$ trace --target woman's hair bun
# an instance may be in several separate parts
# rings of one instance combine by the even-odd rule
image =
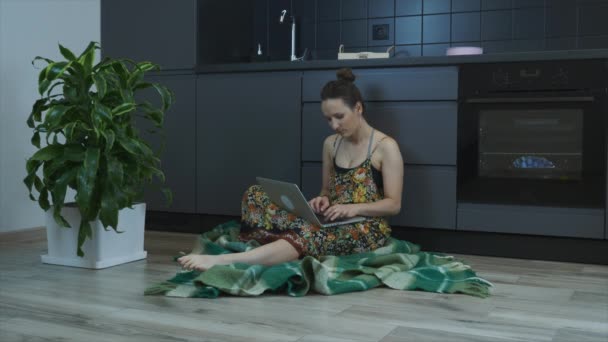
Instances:
[[[337,79],[349,82],[354,82],[356,78],[357,77],[353,74],[352,69],[348,68],[342,68],[337,71]]]

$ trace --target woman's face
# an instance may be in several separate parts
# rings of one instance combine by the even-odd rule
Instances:
[[[324,116],[327,120],[330,127],[337,133],[345,137],[352,135],[359,127],[362,116],[362,107],[361,103],[357,102],[353,110],[344,103],[343,99],[338,98],[336,99],[326,99],[321,104],[321,108]]]

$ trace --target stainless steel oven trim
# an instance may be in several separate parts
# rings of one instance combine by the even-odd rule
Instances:
[[[549,103],[556,102],[554,103],[575,102],[591,102],[595,101],[595,96],[580,96],[578,97],[529,97],[507,98],[470,98],[465,100],[466,103]]]

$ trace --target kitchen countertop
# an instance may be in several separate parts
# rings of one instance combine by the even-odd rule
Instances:
[[[245,63],[217,64],[210,64],[197,67],[195,71],[199,74],[212,73],[247,72],[271,71],[339,69],[343,67],[358,68],[371,68],[421,66],[439,66],[458,65],[474,63],[488,63],[534,61],[588,59],[608,59],[608,49],[594,49],[592,50],[573,50],[506,53],[496,53],[477,55],[453,56],[396,57],[385,59],[347,60],[321,60],[299,61],[294,62],[286,61],[257,62]]]

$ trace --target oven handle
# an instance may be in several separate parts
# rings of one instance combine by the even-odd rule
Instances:
[[[596,98],[593,96],[576,96],[574,97],[529,97],[507,98],[470,98],[465,100],[466,103],[552,103],[575,102],[593,102]]]

